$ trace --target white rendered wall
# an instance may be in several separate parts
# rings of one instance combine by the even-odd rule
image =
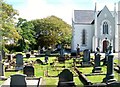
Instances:
[[[92,44],[93,30],[93,25],[89,25],[88,23],[88,25],[84,24],[83,25],[79,24],[74,24],[74,34],[72,42],[72,50],[76,50],[77,44],[81,45],[80,46],[80,50],[89,49],[91,50],[92,48]],[[82,32],[84,28],[86,32],[86,45],[82,45]]]

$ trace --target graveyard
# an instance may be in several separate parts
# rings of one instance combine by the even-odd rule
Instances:
[[[43,1],[45,0],[38,0],[28,3],[33,0],[27,0],[25,7],[20,8],[25,11],[23,14],[30,14],[26,16],[32,20],[29,20],[25,17],[21,16],[21,11],[20,12],[13,8],[17,7],[13,5],[11,0],[11,4],[3,0],[0,0],[1,5],[0,7],[2,16],[0,18],[1,23],[0,26],[0,87],[59,87],[120,87],[120,39],[119,41],[120,35],[120,25],[119,21],[120,13],[119,15],[120,7],[120,2],[114,4],[114,11],[110,11],[106,4],[99,12],[98,7],[96,2],[94,10],[74,10],[72,7],[73,12],[71,12],[71,24],[53,14],[44,18],[40,18],[40,19],[36,17],[38,15],[42,15],[42,13],[47,12],[49,13],[56,12],[52,11],[51,6],[48,10],[47,8],[48,0]],[[66,11],[60,12],[62,14],[66,14],[65,12],[69,12],[68,7]],[[53,6],[56,10],[60,11],[62,10],[56,9],[57,5]],[[84,5],[89,8],[93,6],[87,6],[88,2]],[[68,14],[63,17],[67,18],[70,13],[66,13]],[[21,4],[18,2],[13,2],[17,5]],[[30,13],[27,9],[31,6]],[[67,6],[62,4],[63,9]],[[35,17],[35,19],[30,16],[31,15]],[[40,5],[44,3],[47,5]],[[35,10],[34,7],[38,7]],[[46,10],[44,12],[44,7]],[[40,11],[40,14],[37,13]],[[23,2],[22,0],[21,6]],[[68,1],[64,3],[68,3]],[[43,12],[41,10],[42,7]],[[54,1],[56,0],[51,0]]]
[[[95,53],[90,53],[90,51],[88,50],[83,51],[85,52],[80,52],[80,55],[82,56],[77,56],[77,53],[67,54],[62,55],[64,54],[63,53],[61,49],[60,52],[55,56],[56,55],[49,56],[52,54],[46,55],[42,54],[42,56],[34,55],[34,53],[31,54],[30,52],[29,56],[24,53],[16,53],[15,55],[7,56],[7,58],[3,59],[4,67],[1,77],[0,83],[2,87],[13,84],[16,86],[14,83],[14,79],[12,84],[11,78],[20,78],[19,75],[22,75],[22,79],[26,81],[21,82],[23,83],[26,82],[27,84],[36,86],[38,87],[42,85],[43,86],[61,87],[63,86],[67,87],[68,85],[71,87],[77,86],[78,87],[82,87],[86,86],[87,87],[91,86],[96,87],[104,87],[113,83],[118,85],[114,87],[117,87],[120,84],[118,83],[119,77],[119,73],[120,71],[118,65],[118,55],[119,54],[115,53],[114,54],[109,51],[109,55],[108,53],[106,57],[106,54],[97,52]],[[29,81],[35,81],[34,84],[33,84]],[[105,58],[108,58],[108,61],[105,61]],[[20,84],[15,83],[18,85]],[[114,86],[109,86],[112,87]],[[38,84],[39,82],[39,86]]]

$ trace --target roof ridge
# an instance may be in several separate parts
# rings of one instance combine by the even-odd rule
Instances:
[[[76,11],[95,11],[93,10],[73,10]]]

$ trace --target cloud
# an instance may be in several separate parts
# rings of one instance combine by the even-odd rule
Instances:
[[[73,5],[73,0],[61,0],[61,3],[56,5],[52,4],[50,4],[45,0],[27,0],[27,4],[25,8],[19,9],[20,16],[29,20],[34,19],[43,18],[49,16],[54,15],[60,18],[61,18],[68,23],[71,24],[72,12],[75,7],[77,8],[77,5],[76,7],[74,3]]]
[[[24,18],[28,20],[45,18],[45,17],[49,16],[54,15],[62,19],[67,22],[67,23],[72,24],[71,22],[73,10],[77,10],[88,9],[94,10],[95,4],[96,1],[97,3],[97,8],[98,10],[102,10],[102,9],[106,4],[107,6],[110,10],[113,10],[114,8],[114,4],[113,0],[8,0],[6,1],[17,3],[16,5],[14,3],[13,6],[19,11],[20,17]],[[115,0],[116,3],[119,0]],[[21,3],[20,6],[18,3]],[[22,4],[24,5],[21,5]]]

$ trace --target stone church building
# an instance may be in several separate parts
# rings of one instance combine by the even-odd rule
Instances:
[[[79,43],[80,49],[82,51],[86,49],[90,49],[92,52],[96,51],[96,48],[99,47],[101,52],[105,52],[107,47],[111,44],[113,48],[112,47],[112,51],[117,52],[118,52],[118,41],[119,43],[118,38],[119,35],[118,30],[120,23],[119,25],[118,20],[120,19],[118,15],[118,11],[116,11],[116,3],[114,6],[114,11],[110,11],[108,7],[107,9],[107,6],[103,6],[105,7],[101,10],[99,11],[96,10],[97,9],[96,3],[95,6],[95,10],[78,10],[74,10],[73,14],[72,25],[72,51],[76,51],[76,48]]]

